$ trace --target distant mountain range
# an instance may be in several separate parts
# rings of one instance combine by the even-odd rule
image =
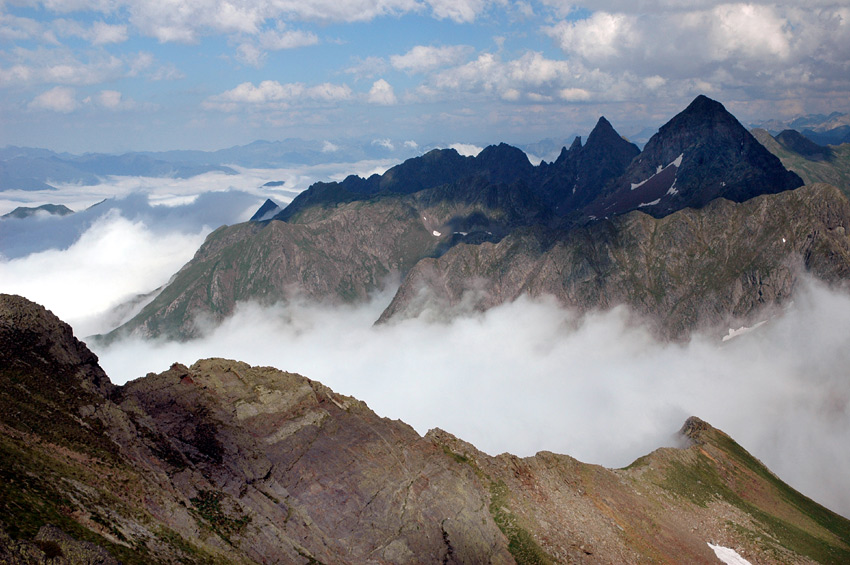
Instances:
[[[69,183],[92,185],[100,183],[104,177],[112,175],[186,178],[212,171],[218,171],[235,175],[234,169],[219,165],[202,165],[183,162],[170,162],[135,153],[117,156],[98,154],[88,154],[79,156],[67,154],[58,154],[47,150],[15,147],[12,146],[0,149],[0,191],[11,190],[50,190],[55,188],[54,184]]]
[[[843,114],[836,111],[828,115],[820,114],[814,114],[798,117],[790,121],[772,120],[764,121],[751,124],[751,128],[763,129],[775,135],[785,130],[795,130],[799,132],[806,138],[820,145],[840,145],[844,143],[850,143],[850,114]]]
[[[519,149],[503,144],[486,148],[475,157],[463,157],[453,150],[434,150],[367,179],[351,176],[340,182],[314,184],[269,220],[270,203],[258,220],[213,231],[196,255],[142,312],[106,339],[128,334],[185,338],[197,335],[196,316],[223,321],[241,300],[272,302],[287,299],[292,292],[320,300],[363,301],[393,274],[402,276],[401,287],[380,321],[432,312],[447,313],[460,306],[482,310],[524,295],[554,295],[562,304],[583,311],[628,304],[660,336],[684,340],[697,328],[725,329],[753,321],[790,299],[801,273],[808,271],[825,280],[842,280],[850,274],[850,205],[838,189],[821,184],[798,189],[804,182],[759,142],[719,103],[701,95],[657,132],[641,151],[620,136],[603,117],[583,145],[578,138],[553,161],[534,166]]]
[[[93,185],[102,182],[108,175],[186,178],[212,171],[235,174],[232,166],[251,168],[281,168],[337,162],[355,162],[367,160],[405,159],[420,155],[436,145],[422,147],[414,142],[385,139],[350,139],[333,142],[297,139],[286,139],[278,141],[256,141],[249,144],[213,151],[181,150],[154,152],[131,152],[120,155],[113,155],[92,153],[81,155],[53,152],[48,150],[9,146],[0,150],[0,190],[49,190],[62,183]],[[564,141],[547,139],[522,146],[525,151],[544,159],[555,159]]]
[[[167,370],[114,387],[89,349],[74,337],[71,328],[40,306],[18,296],[0,295],[0,562],[10,564],[49,563],[148,564],[152,563],[443,564],[480,563],[718,563],[717,552],[739,563],[847,563],[850,559],[850,522],[793,490],[726,434],[695,417],[688,418],[677,436],[681,447],[658,449],[622,469],[608,469],[545,451],[524,459],[508,454],[491,456],[445,431],[433,428],[423,438],[402,421],[381,418],[362,403],[299,375],[224,359],[203,359],[189,367],[176,363]]]

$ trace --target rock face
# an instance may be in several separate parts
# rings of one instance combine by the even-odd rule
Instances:
[[[16,391],[3,397],[0,425],[0,559],[5,563],[175,563],[611,563],[666,562],[717,563],[707,541],[732,548],[754,563],[838,563],[850,560],[850,522],[794,492],[726,435],[698,419],[689,419],[681,432],[685,448],[658,450],[623,469],[610,470],[544,451],[530,458],[487,455],[446,432],[434,429],[423,438],[404,423],[378,417],[362,403],[299,375],[222,359],[201,360],[189,367],[175,363],[170,369],[117,387],[109,386],[84,346],[67,334],[67,326],[26,299],[4,295],[0,297],[4,358],[0,371],[0,391]],[[16,416],[36,401],[41,402],[42,416],[37,425]],[[92,389],[92,372],[99,374],[99,384]]]
[[[548,205],[552,207],[558,216],[565,216],[583,208],[597,199],[608,184],[623,175],[631,162],[641,152],[636,146],[622,138],[606,119],[602,116],[589,136],[586,145],[582,146],[578,137],[568,151],[565,147],[557,160],[548,167],[541,167],[541,174],[545,179],[542,183],[541,189]]]
[[[481,281],[486,293],[474,306],[484,309],[524,293],[552,293],[564,303],[585,310],[625,304],[652,317],[661,334],[685,339],[698,323],[720,323],[722,318],[751,316],[761,306],[782,302],[793,290],[794,275],[788,274],[800,248],[772,248],[770,265],[755,267],[735,257],[760,257],[753,240],[738,236],[750,229],[764,233],[791,229],[815,233],[821,224],[785,226],[776,222],[795,219],[766,209],[783,206],[781,194],[802,184],[719,103],[701,96],[653,135],[643,152],[617,134],[609,122],[601,117],[584,146],[578,139],[553,162],[532,166],[521,150],[503,144],[486,148],[477,157],[463,157],[453,150],[435,150],[366,179],[351,176],[339,183],[316,183],[271,220],[218,229],[160,295],[109,339],[125,334],[190,338],[200,334],[199,319],[216,324],[232,312],[238,300],[282,301],[297,295],[328,301],[361,301],[390,280],[403,279],[401,290],[382,319],[401,312],[415,316],[418,306],[410,304],[424,285],[453,305],[472,283]],[[703,209],[721,198],[739,204],[760,195],[779,194],[776,205],[764,204],[767,226],[755,226],[734,207],[719,205],[701,215],[685,209]],[[668,236],[655,245],[656,225],[643,213],[659,219],[674,216]],[[683,246],[690,254],[665,267],[663,253],[678,255]],[[722,264],[720,277],[710,273],[718,268],[714,248],[733,260]],[[709,222],[722,237],[704,232],[689,223]],[[835,272],[845,272],[843,251],[835,256]]]
[[[761,194],[783,192],[803,185],[799,176],[786,170],[778,159],[768,151],[719,103],[701,95],[694,100],[686,109],[668,122],[650,139],[641,153],[631,164],[622,178],[615,183],[613,191],[603,199],[588,206],[588,212],[598,217],[618,214],[639,208],[657,218],[687,207],[700,208],[716,198],[724,198],[738,203]]]
[[[660,219],[635,212],[573,230],[552,240],[547,232],[517,231],[496,244],[455,246],[440,258],[421,260],[409,274],[380,320],[417,316],[426,311],[448,311],[459,306],[481,310],[515,299],[523,293],[533,296],[554,295],[562,304],[581,310],[627,304],[651,324],[659,335],[680,339],[694,329],[716,328],[732,322],[741,323],[756,321],[751,317],[767,315],[765,307],[780,305],[790,298],[801,273],[808,272],[826,281],[841,282],[850,276],[850,204],[836,188],[826,185],[814,185],[776,195],[764,195],[740,204],[718,199],[702,209],[686,209]]]

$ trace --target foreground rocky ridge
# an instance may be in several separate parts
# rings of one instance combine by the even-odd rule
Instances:
[[[544,451],[533,457],[490,456],[446,432],[434,429],[423,438],[404,423],[378,417],[365,404],[298,375],[223,359],[204,359],[189,367],[178,364],[119,387],[111,385],[86,347],[74,338],[70,329],[47,310],[22,298],[0,294],[0,562],[124,563],[563,563],[718,562],[707,541],[734,549],[757,563],[838,563],[850,560],[850,522],[793,491],[726,435],[694,417],[681,430],[683,448],[657,450],[624,469],[610,470]]]

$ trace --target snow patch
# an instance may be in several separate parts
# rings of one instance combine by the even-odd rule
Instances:
[[[718,559],[727,565],[752,565],[749,561],[741,556],[733,549],[708,543],[709,547],[714,551]]]
[[[730,340],[738,336],[749,332],[763,325],[768,321],[764,320],[759,322],[751,327],[745,327],[743,326],[737,329],[730,329],[728,334],[722,338],[722,341],[725,342]]]
[[[665,167],[658,165],[656,171],[653,175],[646,179],[638,183],[630,183],[631,190],[635,190],[659,174],[663,171],[672,166],[679,168],[683,160],[683,153]]]
[[[643,207],[653,206],[659,204],[661,200],[660,198],[659,198],[647,203],[642,203],[638,205],[638,208]]]
[[[653,178],[656,175],[654,175],[638,183],[631,183],[631,190],[634,190],[638,188]]]
[[[676,178],[671,186],[668,190],[666,194],[667,195],[674,195],[678,193],[679,192],[677,188],[676,189],[676,184],[677,178]]]

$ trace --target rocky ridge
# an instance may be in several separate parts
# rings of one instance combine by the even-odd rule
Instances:
[[[732,548],[757,563],[838,563],[850,559],[850,522],[793,491],[726,435],[694,417],[682,429],[682,449],[658,449],[624,469],[611,470],[545,451],[524,459],[507,454],[489,456],[441,429],[422,437],[404,423],[378,417],[364,404],[299,375],[222,359],[201,360],[189,367],[179,364],[115,388],[96,366],[96,359],[54,315],[25,299],[0,294],[0,342],[4,356],[0,372],[3,407],[0,420],[0,560],[5,563],[115,563],[272,563],[559,563],[664,562],[717,563],[709,542]],[[38,421],[16,416],[36,400],[42,404]]]
[[[737,260],[729,262],[740,270],[695,280],[717,266],[711,246],[718,246],[726,256],[761,256],[753,241],[736,236],[746,231],[819,230],[817,221],[805,227],[771,223],[763,228],[735,224],[747,219],[732,207],[712,204],[719,199],[740,203],[761,195],[778,195],[777,208],[784,193],[803,184],[800,177],[790,171],[717,102],[701,95],[651,137],[643,152],[617,134],[609,122],[601,117],[584,146],[579,138],[553,162],[532,166],[522,151],[504,144],[488,147],[475,157],[463,157],[453,150],[435,150],[366,179],[351,176],[339,183],[316,183],[271,220],[219,228],[158,297],[108,339],[130,334],[184,339],[198,336],[206,325],[223,320],[242,300],[279,301],[301,296],[326,301],[358,301],[400,279],[403,285],[382,320],[396,313],[417,314],[418,305],[410,304],[424,284],[453,305],[473,281],[482,280],[486,293],[474,306],[483,309],[517,297],[522,292],[554,294],[562,303],[587,310],[624,304],[653,317],[659,334],[685,340],[698,323],[733,323],[731,319],[756,316],[759,307],[774,305],[793,292],[793,276],[776,272],[796,260],[798,249],[786,245],[786,253],[764,269]],[[657,246],[653,243],[655,230],[646,214],[658,219],[677,216],[669,226],[703,222],[716,226],[726,239],[677,227],[680,237],[699,236],[696,242],[685,240],[692,254],[668,269],[660,258],[666,253],[677,255],[681,244],[672,233]],[[766,211],[768,222],[794,220],[793,216]],[[838,253],[833,271],[843,272],[844,254]],[[482,262],[474,267],[446,272],[474,259]],[[647,260],[657,263],[650,268],[638,265]],[[818,192],[832,202],[831,192]],[[732,291],[733,303],[722,298]],[[649,255],[641,250],[651,243]]]
[[[484,310],[501,303],[513,301],[521,295],[556,297],[560,303],[580,311],[609,308],[624,303],[659,335],[677,340],[697,329],[725,329],[737,323],[747,325],[788,301],[804,272],[839,285],[850,276],[850,202],[836,189],[828,185],[813,185],[775,195],[763,195],[738,204],[721,198],[700,209],[686,209],[659,219],[637,211],[573,230],[553,240],[545,232],[517,231],[495,244],[457,245],[439,258],[420,260],[412,270],[381,317],[381,321],[418,316],[428,312],[449,312],[457,308]]]

